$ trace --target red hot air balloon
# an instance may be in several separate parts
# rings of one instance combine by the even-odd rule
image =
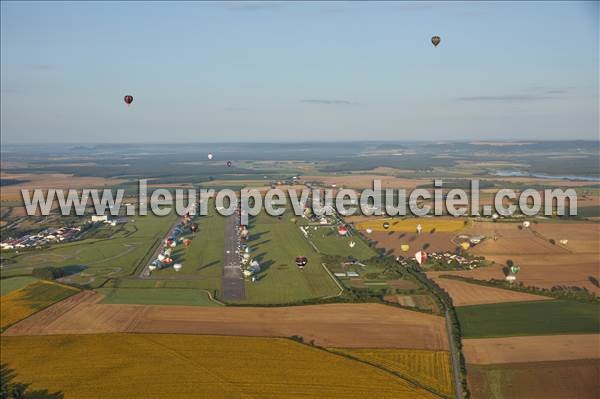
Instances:
[[[129,95],[125,95],[124,97],[124,101],[129,107],[133,101],[133,96]]]
[[[421,250],[422,251],[418,251],[415,255],[415,258],[419,265],[423,265],[426,262],[427,258],[427,254],[426,252]]]

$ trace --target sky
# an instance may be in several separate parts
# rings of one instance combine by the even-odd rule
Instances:
[[[411,140],[543,140],[598,139],[599,8],[597,2],[417,2],[218,3],[104,2],[1,2],[1,143],[18,143],[193,142]],[[122,102],[125,94],[133,95],[135,101],[129,108]],[[434,34],[442,38],[437,48],[429,41]]]

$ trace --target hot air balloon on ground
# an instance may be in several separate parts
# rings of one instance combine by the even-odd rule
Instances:
[[[438,46],[441,41],[441,38],[438,36],[433,36],[431,39],[432,44],[436,47]]]
[[[308,262],[308,258],[305,256],[297,256],[295,260],[296,263],[299,268],[302,269],[305,267]]]
[[[177,272],[181,270],[182,266],[182,264],[180,263],[175,263],[173,266],[174,270]]]
[[[346,226],[342,225],[338,227],[338,234],[342,236],[345,236],[348,232],[348,230]]]
[[[416,230],[417,234],[420,234],[422,231],[422,226],[423,225],[419,224],[416,226]]]
[[[124,97],[124,101],[129,107],[133,101],[133,96],[129,95],[125,95]]]
[[[421,250],[415,253],[415,258],[417,262],[420,266],[424,264],[427,260],[427,254],[426,252]]]

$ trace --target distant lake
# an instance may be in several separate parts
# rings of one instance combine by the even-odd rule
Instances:
[[[546,179],[559,179],[581,181],[600,181],[600,177],[592,176],[586,176],[564,175],[550,175],[534,173],[530,173],[521,171],[501,170],[497,170],[492,174],[496,176],[507,177],[530,177]]]

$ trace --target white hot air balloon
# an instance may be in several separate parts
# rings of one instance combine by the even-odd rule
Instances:
[[[421,250],[415,253],[415,258],[419,265],[423,265],[426,262],[427,258],[427,254],[426,252]]]
[[[351,248],[352,248],[357,244],[353,241],[350,241],[349,246]]]
[[[371,234],[373,230],[371,228],[367,228],[366,231],[367,234]]]
[[[420,234],[422,230],[422,226],[423,225],[419,224],[416,226],[416,230],[417,234]]]
[[[524,221],[522,224],[524,228],[529,228],[530,226],[530,222],[528,221]]]
[[[211,153],[210,152],[207,156],[209,160],[212,160],[213,158],[213,154]]]
[[[182,267],[182,264],[181,263],[177,263],[173,265],[174,270],[176,271],[180,271]]]

